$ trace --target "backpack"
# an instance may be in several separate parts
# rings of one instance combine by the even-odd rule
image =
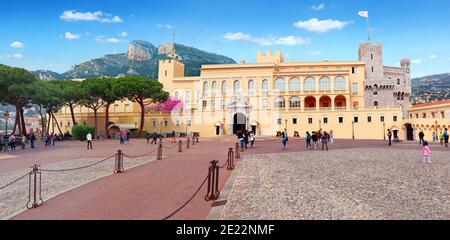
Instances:
[[[449,133],[446,131],[445,130],[443,136],[445,137],[449,137]]]

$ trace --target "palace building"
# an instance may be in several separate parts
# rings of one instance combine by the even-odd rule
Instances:
[[[149,111],[145,113],[144,130],[150,132],[170,132],[174,130],[180,133],[197,132],[206,137],[229,135],[245,129],[253,131],[260,136],[274,136],[285,129],[291,137],[300,134],[303,138],[306,131],[315,131],[321,129],[325,131],[333,130],[335,138],[352,139],[384,139],[389,128],[401,139],[408,140],[408,130],[405,122],[409,117],[411,88],[409,59],[402,59],[399,67],[387,67],[383,65],[382,45],[369,42],[360,44],[359,49],[359,59],[355,61],[290,62],[285,60],[281,52],[258,52],[254,63],[202,65],[200,76],[186,77],[183,63],[176,57],[159,62],[158,80],[164,85],[164,89],[182,102],[182,107],[177,108],[170,113]],[[125,100],[112,105],[110,109],[110,128],[112,132],[124,129],[136,129],[139,122],[140,110],[136,104]],[[78,123],[93,125],[93,114],[86,108],[78,107],[75,113]],[[70,111],[64,107],[57,117],[64,130],[70,130]],[[101,136],[105,128],[102,119],[105,115],[100,111],[98,131]],[[172,56],[176,56],[174,48]]]

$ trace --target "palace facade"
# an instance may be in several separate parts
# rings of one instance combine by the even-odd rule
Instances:
[[[253,131],[260,136],[274,136],[286,128],[290,136],[299,135],[303,137],[306,131],[324,130],[329,131],[333,130],[335,138],[352,139],[384,139],[389,128],[401,139],[408,139],[408,130],[404,122],[409,118],[409,98],[411,94],[410,71],[410,59],[402,59],[399,67],[387,67],[383,65],[381,44],[367,43],[359,44],[359,59],[355,61],[338,61],[304,62],[286,61],[280,52],[257,52],[256,63],[202,65],[200,76],[190,77],[185,76],[184,64],[175,57],[160,61],[158,79],[171,96],[180,100],[182,104],[170,113],[150,111],[146,112],[144,130],[150,132],[170,132],[174,130],[180,133],[199,132],[201,136],[207,137],[229,135],[245,129]],[[139,107],[130,101],[124,100],[110,106],[110,128],[113,133],[122,129],[138,129],[140,113]],[[86,108],[78,107],[75,111],[78,124],[86,124],[93,125],[93,114]],[[64,107],[57,116],[58,121],[64,130],[70,131],[70,111]],[[98,131],[99,135],[104,135],[104,114],[100,110]]]

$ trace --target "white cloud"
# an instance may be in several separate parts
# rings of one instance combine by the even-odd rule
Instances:
[[[329,19],[327,20],[318,20],[317,18],[313,18],[306,21],[299,21],[293,24],[295,26],[294,27],[302,29],[313,32],[323,33],[328,32],[328,31],[337,29],[338,30],[342,29],[347,25],[352,23],[352,21],[342,21]]]
[[[16,54],[12,54],[12,58],[17,59],[22,59],[23,57],[23,55],[18,53]]]
[[[79,34],[74,34],[70,32],[66,32],[63,37],[66,39],[71,40],[80,39],[81,35]]]
[[[325,5],[326,4],[322,3],[318,5],[315,5],[311,6],[311,9],[315,11],[325,10],[323,9],[325,9]]]
[[[280,37],[276,37],[272,36],[264,38],[256,37],[244,33],[238,32],[236,33],[228,33],[224,35],[223,36],[224,39],[231,41],[239,41],[256,43],[256,44],[265,46],[282,45],[293,46],[295,45],[308,44],[312,41],[310,39],[299,37],[294,36]]]
[[[119,34],[119,35],[123,37],[127,37],[128,35],[129,34],[125,31],[124,31]]]
[[[173,26],[169,24],[158,24],[156,25],[158,28],[173,29]]]
[[[123,40],[115,38],[108,38],[102,35],[98,36],[95,40],[96,42],[103,43],[111,43],[115,44],[124,42]]]
[[[414,64],[421,64],[422,62],[422,60],[420,59],[413,59],[411,62]]]
[[[321,55],[322,53],[323,52],[319,50],[317,51],[313,51],[308,54],[312,55]]]
[[[109,14],[103,13],[102,11],[90,12],[77,12],[74,10],[65,10],[60,17],[61,19],[69,22],[80,21],[94,21],[108,23],[118,23],[122,22],[122,20],[119,16],[115,16],[111,18],[108,16],[112,16]]]
[[[18,48],[23,48],[25,47],[24,44],[18,41],[16,41],[10,44],[11,49],[12,48],[15,48],[20,49]]]
[[[432,54],[428,57],[431,59],[436,59],[439,57],[435,54]]]

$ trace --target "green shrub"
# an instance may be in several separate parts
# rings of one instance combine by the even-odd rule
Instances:
[[[147,131],[143,131],[140,135],[138,131],[133,131],[130,133],[130,137],[133,138],[143,138],[147,135]]]
[[[72,126],[72,131],[73,139],[83,141],[87,140],[86,139],[86,137],[89,132],[93,135],[95,131],[95,127],[86,125],[77,125],[73,127]],[[94,139],[94,136],[93,137]]]

